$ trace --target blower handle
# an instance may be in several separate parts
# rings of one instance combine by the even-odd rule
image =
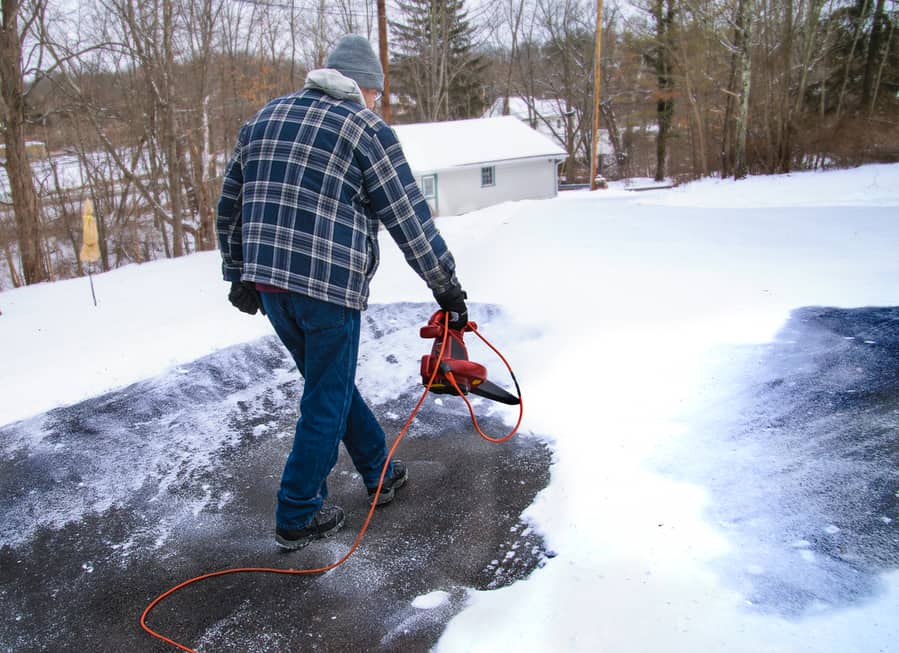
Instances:
[[[448,320],[447,313],[441,309],[435,312],[431,317],[425,326],[420,328],[420,336],[425,339],[435,339],[443,337],[444,329],[460,334],[477,331],[477,323],[470,321],[460,329],[453,329],[448,326]]]

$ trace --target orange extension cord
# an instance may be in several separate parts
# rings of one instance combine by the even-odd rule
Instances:
[[[152,629],[147,625],[146,620],[151,611],[162,601],[176,592],[192,584],[211,578],[230,574],[245,573],[264,573],[294,575],[307,575],[324,573],[338,567],[349,559],[359,546],[371,522],[386,472],[397,448],[420,409],[433,383],[444,356],[448,334],[448,315],[445,320],[444,334],[437,363],[424,391],[389,451],[379,481],[378,487],[363,525],[353,544],[345,555],[335,562],[323,567],[308,569],[289,569],[256,567],[230,568],[193,577],[169,589],[152,600],[141,615],[140,624],[143,630],[152,636],[187,653],[196,653],[196,651]],[[507,441],[517,432],[523,417],[523,400],[511,367],[503,355],[474,328],[470,329],[502,360],[515,382],[519,397],[519,415],[517,423],[511,432],[501,438],[493,438],[484,433],[479,425],[472,406],[467,397],[461,391],[451,372],[445,373],[448,379],[467,405],[474,426],[481,437],[491,442],[498,443]]]

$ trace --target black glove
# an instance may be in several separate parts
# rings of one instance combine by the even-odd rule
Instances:
[[[254,315],[260,310],[264,316],[265,315],[260,296],[253,282],[246,281],[242,282],[233,282],[228,297],[229,301],[242,312]]]
[[[456,285],[440,294],[435,294],[435,299],[440,306],[449,316],[449,328],[457,330],[463,329],[468,323],[468,313],[465,301],[467,294],[460,286]]]

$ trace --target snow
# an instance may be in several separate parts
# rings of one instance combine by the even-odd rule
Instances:
[[[36,184],[41,190],[80,189],[85,185],[85,172],[82,168],[77,155],[55,153],[49,156],[41,143],[41,148],[33,158],[32,169]],[[89,155],[90,165],[96,175],[108,180],[121,178],[121,172],[114,164],[111,156],[98,152]],[[0,199],[11,201],[9,182],[5,167],[0,167]],[[145,157],[136,161],[135,170],[144,175],[149,167]],[[122,160],[131,162],[134,152],[129,149],[120,149],[118,153]]]
[[[506,160],[540,157],[565,157],[565,150],[556,143],[512,116],[452,121],[448,122],[399,125],[394,127],[411,169],[419,174],[460,166],[482,164]]]
[[[707,180],[673,189],[632,193],[614,185],[607,191],[567,193],[557,199],[508,203],[462,216],[439,218],[438,225],[457,259],[459,276],[472,301],[472,320],[483,320],[477,304],[499,304],[504,312],[481,327],[513,364],[525,398],[524,438],[534,433],[549,438],[554,457],[550,482],[525,513],[525,521],[544,537],[552,558],[525,580],[494,591],[470,592],[466,608],[450,622],[436,650],[456,651],[889,651],[899,642],[899,571],[884,572],[881,592],[846,606],[817,606],[794,618],[752,610],[747,597],[721,577],[712,563],[723,555],[741,557],[741,544],[725,527],[707,520],[708,488],[663,475],[647,461],[664,445],[675,441],[691,426],[684,416],[714,413],[715,407],[701,390],[709,353],[717,348],[769,343],[795,308],[806,306],[894,306],[899,304],[899,165],[872,165],[850,170],[751,178],[740,182]],[[174,370],[200,357],[272,333],[265,319],[243,315],[229,306],[216,252],[128,267],[94,276],[98,306],[92,304],[89,282],[83,278],[0,293],[0,424],[6,424]],[[418,333],[387,329],[378,352],[390,350],[401,365],[385,365],[379,353],[361,352],[360,387],[372,403],[394,399],[414,385],[422,346]],[[372,287],[372,303],[429,302],[432,296],[383,233],[382,264]],[[797,564],[815,564],[809,540],[792,539],[786,547]],[[775,562],[744,559],[743,569],[762,576]],[[415,599],[415,608],[438,607],[444,596],[436,592]],[[821,533],[839,532],[837,523],[822,522]],[[517,412],[497,407],[511,424]],[[188,460],[203,465],[205,450]]]
[[[425,610],[433,609],[445,604],[449,600],[450,596],[448,592],[438,590],[415,598],[411,605],[415,608]]]
[[[563,117],[565,109],[563,101],[558,99],[536,98],[529,99],[519,96],[508,97],[509,110],[508,114],[522,120],[528,120],[532,115],[540,116],[546,119],[557,119]],[[491,117],[502,116],[505,98],[499,97],[485,112],[483,117]]]
[[[804,172],[768,177],[751,177],[736,183],[729,180],[714,179],[680,187],[667,194],[641,198],[642,203],[668,206],[736,209],[772,207],[822,207],[895,206],[897,189],[899,189],[899,175],[895,164],[881,164],[834,172]]]

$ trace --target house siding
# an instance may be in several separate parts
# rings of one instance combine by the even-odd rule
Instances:
[[[442,215],[457,215],[506,201],[526,199],[542,199],[555,197],[557,192],[557,163],[548,157],[522,161],[490,162],[480,166],[463,167],[441,170],[438,176],[438,199],[437,214]],[[495,167],[494,184],[490,186],[482,186],[481,167]]]

